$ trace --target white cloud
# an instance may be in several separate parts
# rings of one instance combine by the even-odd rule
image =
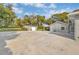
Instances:
[[[25,4],[25,3],[23,4],[27,6],[28,5],[35,7],[45,7],[45,5],[41,3],[32,3],[28,4],[30,3]]]
[[[28,12],[24,13],[24,15],[40,15],[37,13],[31,13]]]
[[[73,10],[69,8],[56,10],[57,9],[54,9],[58,7],[54,4],[52,4],[48,5],[48,6],[42,3],[29,3],[25,4],[25,3],[22,5],[28,6],[29,5],[34,7],[41,8],[45,11],[44,13],[40,13],[40,15],[44,15],[47,19],[48,18],[53,14],[65,12],[71,12]],[[16,4],[14,4],[15,6],[14,5],[13,10],[14,12],[19,14],[23,13],[23,9],[22,8],[18,8],[17,9]],[[33,15],[33,13],[36,15],[39,15],[39,13],[37,12],[34,13],[34,12],[29,13],[30,12],[26,12],[22,15]],[[40,9],[40,11],[41,11],[41,10]]]
[[[44,14],[46,18],[49,18],[54,12],[55,14],[55,10],[52,10],[48,11],[48,12]]]
[[[28,4],[30,3],[26,4],[24,3],[25,6],[29,6],[28,5],[39,8],[44,8],[42,9],[46,12],[41,14],[41,15],[45,15],[47,19],[48,18],[51,16],[51,14],[55,13],[55,10],[53,10],[57,7],[55,6],[57,5],[53,4],[48,5],[48,6],[42,3],[32,3]],[[27,12],[23,15],[32,15],[32,13],[29,13]],[[34,13],[37,15],[38,15],[38,13]],[[48,9],[49,9],[49,10],[48,11]]]
[[[48,6],[47,6],[43,3],[32,3],[28,4],[30,3],[26,4],[24,3],[25,6],[31,5],[30,6],[41,8],[39,7],[44,8],[56,8],[56,5],[55,4],[51,4]]]
[[[53,10],[51,9],[45,13],[44,14],[46,18],[48,18],[52,15],[58,13],[68,12],[72,12],[72,9],[68,8],[65,9],[55,10]]]
[[[23,11],[22,7],[18,8],[17,6],[19,5],[16,3],[12,3],[13,6],[12,7],[13,11],[17,14],[22,14],[23,12]]]
[[[50,4],[48,8],[56,8],[56,5],[54,4]]]
[[[72,12],[72,9],[68,8],[64,9],[61,9],[56,11],[55,13],[59,13],[66,12]]]
[[[32,13],[27,12],[25,13],[23,14],[25,15],[32,15]]]
[[[45,8],[45,13],[40,14],[41,15],[45,16],[47,18],[51,17],[51,15],[58,13],[69,12],[73,11],[69,8],[65,8],[67,9],[62,9],[58,10],[52,9],[46,10]],[[33,13],[26,12],[24,15],[33,15]],[[34,13],[34,15],[39,15],[38,13]]]
[[[18,5],[15,3],[7,3],[3,5],[5,6],[9,4],[12,4],[12,10],[17,14],[18,13],[19,14],[23,13],[23,12],[22,8],[15,7]]]
[[[41,3],[39,4],[35,4],[36,7],[47,7],[43,4]]]
[[[14,12],[19,14],[23,13],[23,10],[21,8],[13,7],[12,8]]]

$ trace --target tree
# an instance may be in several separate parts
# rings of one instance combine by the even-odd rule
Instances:
[[[25,15],[23,19],[23,21],[24,25],[31,24],[31,21],[29,16],[27,15]]]
[[[37,22],[38,26],[41,25],[45,22],[45,16],[41,16],[37,15]]]
[[[15,20],[16,16],[14,12],[12,10],[12,4],[8,4],[5,9],[5,11],[8,16],[9,17],[5,17],[9,19],[6,20],[8,21],[8,25],[12,25],[10,24],[14,25]]]
[[[54,23],[55,21],[53,19],[49,18],[46,20],[46,23],[49,25]]]
[[[57,19],[58,20],[66,23],[68,20],[68,16],[66,16],[70,13],[64,12],[62,13],[52,15],[53,20],[54,19]]]
[[[34,19],[32,19],[31,22],[32,25],[37,25],[37,21]]]
[[[11,7],[7,7],[11,5],[5,6],[3,5],[5,4],[0,4],[0,12],[1,10],[0,15],[0,22],[2,27],[4,24],[4,27],[8,27],[9,25],[13,24],[14,20],[14,19],[16,16],[14,12],[12,11]],[[3,22],[3,23],[2,24],[2,22]]]
[[[22,23],[20,18],[19,20],[17,17],[16,21],[16,25],[20,27],[22,27]]]

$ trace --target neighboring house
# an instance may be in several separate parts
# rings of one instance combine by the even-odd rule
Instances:
[[[69,14],[68,15],[69,20],[67,24],[60,21],[56,21],[56,22],[50,25],[50,32],[58,32],[62,33],[62,32],[70,34],[74,39],[79,40],[79,9],[77,10],[76,10],[72,12]]]
[[[27,31],[36,31],[37,29],[37,27],[35,26],[30,25],[26,25],[23,27],[27,29]]]
[[[49,25],[45,23],[41,24],[45,27],[49,27]]]
[[[63,22],[59,21],[56,21],[56,22],[50,25],[50,30],[51,34],[53,32],[67,32],[67,24]]]
[[[43,23],[42,26],[44,26],[46,31],[49,31],[50,29],[50,25],[49,25],[45,23]]]
[[[36,31],[37,29],[37,27],[35,26],[33,26],[31,27],[32,31]]]

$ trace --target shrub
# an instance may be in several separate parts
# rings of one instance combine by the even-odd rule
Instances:
[[[37,28],[37,30],[43,31],[44,29],[45,31],[45,27],[41,25],[40,24]]]
[[[23,30],[29,30],[27,28],[23,27],[20,28]]]

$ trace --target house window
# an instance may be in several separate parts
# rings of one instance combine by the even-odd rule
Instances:
[[[64,30],[66,28],[62,27],[61,26],[61,30]]]

